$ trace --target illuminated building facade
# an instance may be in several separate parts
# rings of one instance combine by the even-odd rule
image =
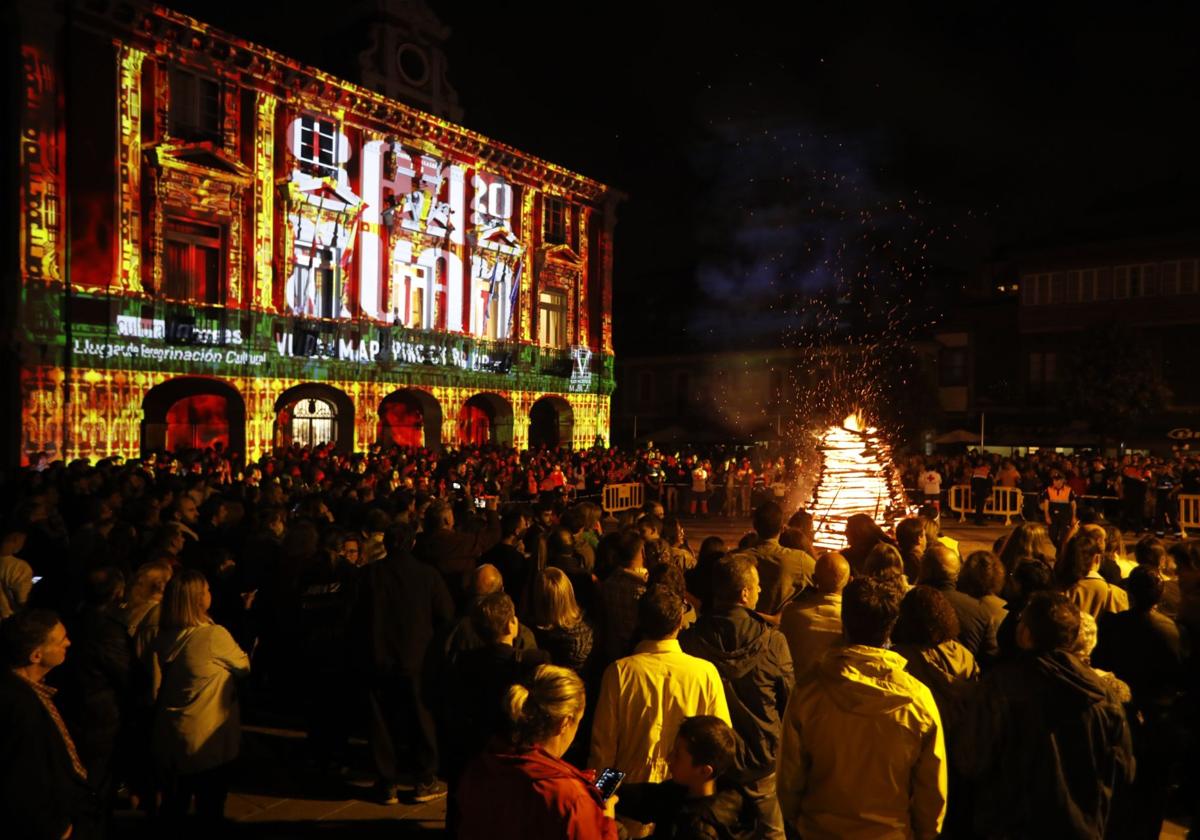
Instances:
[[[375,442],[436,446],[467,442],[585,446],[608,438],[613,369],[611,310],[612,238],[618,193],[594,181],[166,9],[137,3],[70,3],[68,13],[28,1],[19,6],[19,250],[11,267],[12,394],[21,404],[20,454],[94,458],[217,443],[253,458],[292,441],[360,450]]]

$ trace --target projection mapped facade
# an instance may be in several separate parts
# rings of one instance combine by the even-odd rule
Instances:
[[[293,442],[363,449],[376,441],[433,446],[456,442],[541,443],[583,446],[608,437],[613,363],[611,340],[611,245],[617,195],[605,186],[160,7],[78,3],[69,26],[32,3],[19,16],[23,82],[20,99],[20,308],[16,322],[24,456],[100,457],[217,443],[252,457]]]

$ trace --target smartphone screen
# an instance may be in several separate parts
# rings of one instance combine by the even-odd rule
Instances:
[[[616,791],[627,774],[614,768],[606,768],[598,773],[595,783],[595,787],[600,791],[602,798],[606,800],[613,796]]]

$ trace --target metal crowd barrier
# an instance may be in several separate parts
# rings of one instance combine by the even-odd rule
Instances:
[[[1019,487],[994,487],[989,498],[984,505],[984,515],[1004,516],[1006,527],[1012,525],[1012,517],[1021,515],[1024,503],[1024,494]],[[966,515],[975,511],[970,485],[954,485],[950,489],[948,506],[950,510],[959,514],[959,522],[965,521]]]
[[[605,485],[603,489],[603,495],[602,508],[606,513],[611,514],[638,509],[643,505],[644,485],[640,483],[628,483]]]
[[[1181,536],[1186,539],[1188,528],[1200,529],[1200,495],[1180,495],[1178,499],[1179,505],[1179,524]]]

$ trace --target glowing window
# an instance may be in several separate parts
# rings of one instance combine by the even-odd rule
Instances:
[[[164,292],[166,297],[178,300],[212,304],[223,303],[222,262],[222,233],[220,228],[184,220],[169,220],[165,229]]]
[[[300,130],[299,158],[301,162],[311,165],[320,175],[334,175],[337,171],[336,148],[336,124],[332,121],[320,119],[306,115],[301,117]]]
[[[336,411],[331,403],[318,399],[304,399],[293,406],[291,425],[291,436],[294,443],[304,446],[317,446],[336,441]]]
[[[539,342],[542,346],[560,348],[565,347],[567,342],[566,331],[566,294],[557,290],[545,290],[539,294]]]
[[[169,131],[171,136],[186,140],[201,141],[215,141],[221,138],[221,102],[220,87],[217,82],[179,69],[171,69],[169,76]]]

